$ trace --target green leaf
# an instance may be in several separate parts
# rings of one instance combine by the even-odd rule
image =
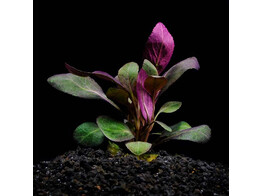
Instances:
[[[170,127],[172,130],[172,132],[163,132],[162,136],[160,137],[167,137],[172,135],[173,133],[174,135],[174,132],[187,129],[191,128],[191,127],[187,122],[183,121],[180,122],[174,125],[170,126]]]
[[[107,98],[102,89],[92,78],[88,77],[82,77],[74,75],[70,73],[66,74],[61,74],[55,75],[51,77],[47,80],[51,86],[52,85],[55,88],[65,93],[78,97],[89,99],[101,99],[106,101],[112,105],[119,110],[121,109],[113,102],[109,99]]]
[[[83,123],[76,128],[74,132],[74,137],[77,142],[83,145],[88,146],[97,146],[101,144],[103,142],[104,136],[100,129],[99,128],[95,123],[90,122],[87,122]]]
[[[161,143],[172,139],[179,140],[186,140],[199,143],[204,143],[208,141],[210,139],[211,135],[211,129],[206,125],[202,125],[200,126],[199,126],[187,129],[181,130],[176,131],[171,134],[167,137],[161,141]]]
[[[169,126],[164,123],[159,121],[154,121],[167,131],[170,132],[172,132],[172,130]]]
[[[148,162],[152,162],[154,160],[158,157],[158,154],[144,154],[140,156],[138,156],[139,161],[140,160],[143,160]]]
[[[124,87],[126,89],[131,93],[132,93],[137,79],[139,67],[137,64],[138,63],[131,62],[126,64],[121,68],[119,69],[118,74],[118,78],[121,83]]]
[[[120,142],[129,140],[134,138],[134,136],[127,125],[119,121],[117,121],[109,117],[105,116],[101,116],[97,118],[97,122],[98,126],[106,137],[111,140],[116,142]]]
[[[138,156],[139,156],[147,152],[151,147],[153,145],[147,142],[135,141],[137,142],[129,142],[125,144],[128,149],[134,154]]]
[[[152,76],[152,75],[154,76],[158,76],[158,72],[156,68],[149,60],[145,59],[143,63],[142,69],[146,71],[147,75]]]
[[[153,96],[153,95],[155,96],[157,92],[163,88],[166,84],[167,83],[167,79],[165,77],[161,76],[148,76],[144,83],[144,86],[148,93]]]
[[[171,126],[172,132],[183,130],[191,128],[191,127],[187,122],[183,121],[180,122],[176,124]]]
[[[108,150],[110,154],[114,156],[120,152],[121,152],[121,148],[116,144],[112,142],[108,141],[109,142],[107,147],[107,151]]]
[[[106,96],[110,99],[115,102],[117,102],[121,104],[126,106],[129,105],[128,100],[129,95],[128,92],[122,89],[118,88],[109,88],[107,91]]]
[[[176,111],[181,107],[182,103],[180,102],[175,101],[172,101],[165,103],[159,110],[156,116],[155,115],[155,119],[157,118],[160,113],[172,113]]]

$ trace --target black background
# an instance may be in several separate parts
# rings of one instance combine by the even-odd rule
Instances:
[[[55,74],[68,72],[63,65],[66,62],[82,70],[91,71],[99,70],[107,72],[115,76],[119,68],[127,62],[134,61],[141,65],[144,46],[147,39],[156,23],[162,21],[174,38],[175,48],[173,56],[167,68],[184,59],[193,56],[198,58],[200,65],[200,71],[189,70],[171,87],[161,97],[158,102],[157,109],[168,100],[182,101],[183,105],[178,111],[172,114],[162,114],[158,118],[170,126],[182,120],[186,121],[192,126],[207,124],[212,128],[212,137],[208,144],[196,144],[189,142],[174,141],[167,143],[161,147],[173,153],[182,153],[200,159],[228,163],[229,154],[229,56],[228,1],[213,1],[208,3],[203,1],[185,1],[181,4],[177,1],[133,3],[116,4],[100,2],[96,4],[80,3],[76,1],[58,3],[57,1],[34,1],[34,162],[50,159],[70,149],[74,149],[77,145],[72,137],[73,131],[80,123],[87,121],[94,121],[98,115],[109,115],[115,118],[121,118],[117,110],[107,103],[100,100],[87,100],[70,96],[54,89],[46,82],[47,78]],[[100,81],[96,81],[104,87],[108,87]]]

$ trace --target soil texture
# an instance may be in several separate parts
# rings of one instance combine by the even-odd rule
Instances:
[[[229,174],[228,167],[220,163],[207,162],[190,158],[182,155],[171,155],[164,151],[158,151],[159,156],[151,162],[147,162],[142,160],[138,160],[136,156],[120,153],[114,157],[109,152],[98,149],[79,147],[76,150],[67,152],[51,161],[42,161],[35,165],[33,170],[34,190],[34,195],[51,195],[72,196],[117,195],[154,195],[158,196],[163,195],[183,195],[187,196],[229,195]]]

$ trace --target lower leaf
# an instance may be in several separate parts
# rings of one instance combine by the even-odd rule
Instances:
[[[138,141],[136,142],[129,142],[125,144],[128,149],[134,154],[138,156],[139,156],[145,153],[150,150],[150,149],[152,145],[153,144],[151,144],[147,142],[144,142]]]
[[[121,148],[116,144],[112,142],[108,141],[109,142],[107,147],[107,151],[112,155],[114,156],[118,154],[120,151],[121,153]]]
[[[170,132],[168,132],[164,131],[161,137],[166,137],[170,136],[174,134],[174,132],[183,130],[191,128],[191,127],[188,123],[184,121],[180,121],[180,122],[174,125],[173,125],[169,127],[173,130]]]
[[[175,139],[176,140],[186,140],[199,143],[204,143],[208,141],[210,139],[211,135],[211,129],[206,125],[203,125],[199,126],[187,129],[176,131],[171,134],[170,134],[160,142],[166,142],[166,141]]]
[[[139,161],[140,160],[143,160],[149,162],[153,161],[154,160],[158,157],[158,154],[144,154],[140,156],[138,156]]]
[[[134,136],[127,125],[119,121],[117,121],[109,117],[105,116],[100,116],[97,118],[97,122],[98,126],[106,137],[111,140],[116,142],[120,142],[129,140],[134,138]]]
[[[76,128],[74,132],[74,137],[77,142],[83,145],[88,146],[96,146],[100,145],[103,141],[104,139],[104,135],[96,124],[91,122],[86,122],[84,123],[83,123]]]

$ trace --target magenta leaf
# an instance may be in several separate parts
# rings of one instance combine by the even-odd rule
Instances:
[[[154,107],[152,99],[150,95],[144,87],[144,83],[146,79],[148,76],[145,70],[141,69],[138,75],[136,89],[137,93],[138,101],[141,111],[141,112],[143,116],[146,121],[150,121],[152,118],[153,113],[154,111]]]
[[[115,78],[109,74],[105,72],[101,71],[87,72],[79,70],[73,67],[66,63],[65,62],[65,66],[69,72],[75,75],[84,77],[87,76],[95,76],[102,79],[107,80],[121,86],[122,87],[123,87],[121,83],[120,83],[118,79]]]
[[[144,54],[144,58],[148,59],[150,61],[154,64],[156,65],[159,74],[163,71],[169,62],[172,56],[175,44],[172,36],[164,25],[164,24],[160,22],[158,23],[157,23],[147,41],[145,50]]]

